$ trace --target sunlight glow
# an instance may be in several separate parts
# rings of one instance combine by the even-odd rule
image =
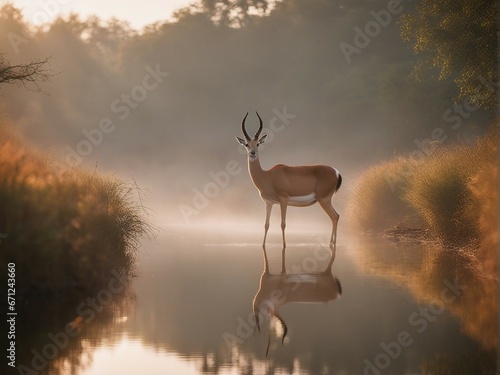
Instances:
[[[160,350],[144,346],[141,342],[129,338],[125,336],[122,340],[113,345],[100,347],[93,353],[91,365],[86,369],[82,371],[80,375],[119,374],[143,373],[146,368],[150,375],[157,374],[173,373],[178,374],[198,374],[199,372],[196,367],[196,363],[184,360],[179,357]]]
[[[95,15],[105,20],[115,18],[129,22],[136,29],[141,29],[146,25],[159,21],[170,20],[173,12],[192,3],[192,0],[171,0],[167,1],[159,0],[150,0],[142,1],[139,6],[137,2],[122,2],[118,3],[110,0],[87,0],[83,1],[67,0],[40,0],[36,1],[24,0],[0,0],[0,5],[11,3],[16,7],[21,9],[26,20],[33,24],[38,25],[50,22],[61,16],[66,16],[71,13],[76,13],[84,18]]]
[[[114,344],[97,348],[93,353],[88,367],[80,372],[79,375],[123,374],[137,374],[142,373],[147,370],[148,375],[162,374],[171,374],[196,375],[200,373],[203,359],[195,355],[189,358],[184,358],[173,353],[168,353],[164,349],[145,346],[140,340],[134,339],[124,335],[121,340]],[[238,375],[238,367],[224,367],[219,369],[219,374],[224,375]],[[209,365],[214,363],[215,359],[213,356],[209,355],[207,359]],[[253,365],[259,367],[265,364],[257,362]]]

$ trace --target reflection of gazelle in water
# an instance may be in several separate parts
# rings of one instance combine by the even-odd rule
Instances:
[[[320,272],[293,274],[287,274],[285,263],[285,248],[282,249],[282,269],[280,274],[271,274],[269,270],[269,263],[265,246],[263,247],[264,263],[264,270],[261,276],[259,289],[253,300],[253,311],[257,328],[260,333],[260,314],[264,312],[277,319],[283,328],[282,343],[283,344],[288,328],[285,322],[279,313],[279,309],[286,303],[325,303],[337,299],[342,293],[341,283],[331,272],[332,265],[335,259],[336,250],[334,246],[330,246],[330,258],[328,264],[324,270]],[[266,356],[269,349],[270,339],[270,335],[266,352]]]
[[[266,141],[266,133],[259,139],[260,134],[263,128],[263,122],[257,112],[260,123],[259,128],[252,140],[245,129],[246,113],[242,123],[242,131],[245,139],[237,137],[238,142],[247,148],[248,155],[248,167],[253,183],[259,191],[261,197],[266,204],[266,212],[265,231],[263,246],[265,246],[271,212],[273,204],[279,204],[281,209],[281,225],[283,241],[283,246],[286,246],[285,236],[286,216],[287,206],[306,207],[318,202],[331,219],[332,223],[331,244],[336,244],[337,223],[339,219],[339,215],[332,206],[331,201],[333,194],[340,188],[342,181],[340,173],[332,167],[324,165],[290,166],[279,164],[268,170],[263,170],[260,164],[258,153],[258,146]]]

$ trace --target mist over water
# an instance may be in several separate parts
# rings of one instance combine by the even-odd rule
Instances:
[[[262,115],[268,140],[261,151],[261,163],[265,169],[279,163],[291,165],[326,164],[341,170],[345,183],[334,202],[341,214],[352,180],[362,168],[394,155],[412,151],[432,136],[433,128],[442,127],[449,143],[466,135],[483,133],[492,113],[478,110],[466,117],[459,118],[460,125],[455,131],[443,118],[443,113],[453,107],[454,90],[449,82],[437,82],[431,78],[419,83],[410,76],[416,57],[400,37],[395,15],[370,41],[369,45],[347,59],[340,43],[355,45],[357,35],[353,28],[362,28],[378,13],[388,7],[384,1],[347,3],[340,1],[307,4],[297,1],[280,2],[268,17],[249,17],[244,27],[232,28],[215,25],[206,14],[183,12],[177,21],[151,25],[138,32],[119,20],[104,22],[94,18],[84,19],[74,16],[59,19],[41,29],[35,29],[11,7],[2,8],[0,30],[11,37],[2,39],[0,46],[6,57],[14,63],[49,56],[56,74],[42,89],[44,93],[26,91],[14,86],[4,87],[0,93],[4,120],[12,123],[35,145],[66,167],[82,166],[136,181],[145,191],[144,204],[171,222],[193,222],[234,217],[263,219],[264,207],[248,176],[246,157],[233,137],[241,134],[240,125],[245,112],[250,112],[247,124],[250,134],[257,129],[256,109]],[[226,171],[231,161],[233,173],[227,181],[212,178]],[[190,206],[197,212],[186,219],[178,205]],[[319,219],[313,207],[299,213],[312,220]],[[402,11],[411,10],[412,2],[401,2]],[[208,202],[196,198],[201,191]]]

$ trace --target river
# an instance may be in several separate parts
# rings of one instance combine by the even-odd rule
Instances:
[[[166,225],[156,240],[147,242],[140,250],[135,278],[124,293],[113,295],[115,301],[102,311],[95,310],[93,320],[89,311],[74,322],[81,327],[74,350],[58,359],[60,372],[82,375],[126,374],[324,374],[357,375],[441,373],[445,370],[468,369],[469,374],[494,373],[496,341],[496,282],[481,277],[473,258],[463,252],[438,249],[430,245],[395,243],[371,237],[340,236],[335,250],[324,244],[325,233],[289,233],[287,250],[282,251],[277,233],[263,251],[259,235],[229,227],[216,230]]]

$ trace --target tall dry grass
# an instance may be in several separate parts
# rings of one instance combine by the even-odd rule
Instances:
[[[402,198],[408,202],[416,209],[434,235],[444,243],[451,245],[464,245],[479,242],[481,235],[481,224],[479,218],[481,211],[485,209],[492,195],[497,194],[496,189],[489,191],[474,192],[471,185],[483,171],[488,170],[496,163],[496,157],[498,133],[495,127],[487,135],[480,139],[473,145],[454,145],[442,148],[437,151],[430,157],[409,177],[407,191]]]
[[[498,175],[498,166],[491,164],[479,172],[471,182],[470,186],[474,199],[481,202],[478,212],[478,223],[480,234],[479,249],[478,247],[477,256],[481,261],[485,275],[498,275],[497,271],[499,240],[499,236],[498,232],[499,226],[498,215],[499,211],[498,192],[498,186],[499,182]]]
[[[417,161],[401,157],[373,167],[364,173],[358,180],[349,204],[349,217],[356,229],[382,231],[395,225],[406,226],[420,226],[429,229],[434,236],[445,245],[477,245],[485,238],[493,238],[498,229],[497,223],[498,217],[497,194],[497,156],[498,126],[496,125],[473,145],[458,145],[442,146],[430,155]]]
[[[413,227],[422,225],[421,220],[411,205],[402,200],[408,184],[407,176],[414,171],[415,165],[411,160],[401,157],[397,157],[384,163],[373,166],[358,177],[352,191],[347,209],[348,222],[357,230],[379,232],[395,226],[406,226]]]
[[[0,232],[7,235],[0,244],[0,268],[6,269],[6,263],[15,263],[19,282],[16,294],[44,291],[55,291],[68,287],[89,290],[112,277],[110,273],[113,269],[124,274],[131,274],[139,238],[150,231],[151,227],[144,218],[142,208],[133,201],[134,188],[113,177],[104,177],[94,172],[75,169],[58,175],[48,160],[32,149],[6,125],[0,125]]]

